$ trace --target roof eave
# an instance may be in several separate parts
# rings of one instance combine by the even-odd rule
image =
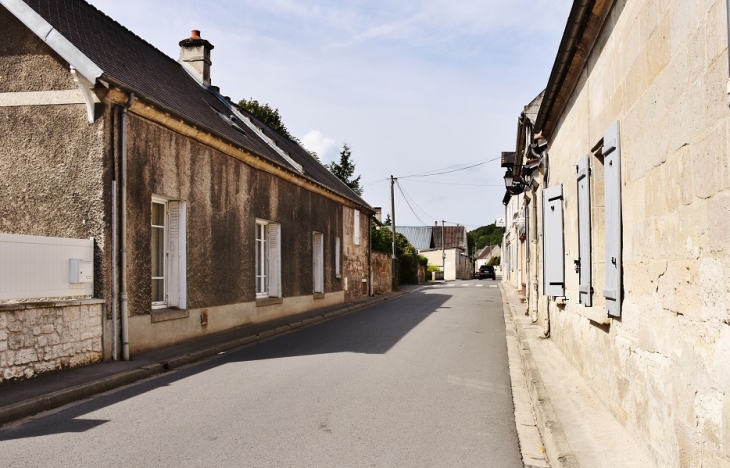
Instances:
[[[44,19],[22,0],[0,0],[0,5],[4,6],[5,8],[42,40],[53,50],[72,66],[91,83],[96,83],[96,81],[103,73],[102,69],[61,34],[49,23]]]
[[[616,0],[575,0],[567,22],[539,111],[535,121],[534,131],[548,138],[555,126],[560,115],[563,111],[578,80],[593,47],[601,31],[606,18]]]

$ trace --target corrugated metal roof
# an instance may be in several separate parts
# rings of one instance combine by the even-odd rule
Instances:
[[[446,226],[442,228],[441,226],[433,226],[433,233],[434,247],[439,249],[442,248],[442,238],[446,249],[451,248],[455,248],[467,249],[467,241],[466,230],[464,226]],[[444,230],[442,237],[442,229]]]
[[[417,249],[422,250],[432,248],[433,246],[432,232],[433,228],[429,226],[396,226],[396,231],[406,237],[411,244]]]

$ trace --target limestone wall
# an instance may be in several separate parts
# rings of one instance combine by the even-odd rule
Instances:
[[[375,294],[379,294],[392,291],[392,255],[387,253],[372,251],[373,292]]]
[[[102,356],[102,318],[103,300],[91,299],[90,300],[11,304],[0,305],[0,384],[6,381],[30,378],[42,373],[80,366],[100,361]]]
[[[617,418],[640,440],[659,466],[730,466],[730,205],[730,123],[726,92],[728,76],[726,4],[720,0],[685,1],[617,0],[569,102],[550,138],[550,186],[563,184],[567,306],[549,305],[552,337]],[[589,154],[612,122],[619,120],[621,127],[622,163],[623,272],[624,299],[621,319],[600,321],[605,315],[600,302],[590,310],[578,305],[578,278],[571,267],[578,254],[575,163],[582,155]],[[604,279],[597,274],[593,286],[600,300]],[[594,249],[603,249],[601,236],[594,238]],[[547,301],[540,301],[540,314],[544,320]]]

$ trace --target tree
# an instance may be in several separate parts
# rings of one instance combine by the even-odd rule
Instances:
[[[344,143],[340,155],[339,163],[334,161],[324,166],[358,195],[362,195],[363,189],[360,185],[360,176],[353,178],[355,170],[355,165],[351,159],[351,149],[347,143]]]
[[[301,146],[301,141],[297,138],[290,134],[283,122],[280,114],[278,108],[273,108],[267,103],[263,104],[252,98],[248,100],[242,99],[238,104],[241,108],[248,112],[260,120],[270,128],[285,137],[288,138]],[[312,151],[306,150],[312,157],[321,162],[316,152]]]
[[[494,224],[480,227],[468,233],[468,239],[471,246],[475,241],[477,250],[489,245],[501,245],[504,232],[504,228],[498,227]]]
[[[391,226],[392,222],[390,214],[388,213],[386,216],[385,220],[383,223],[383,225],[387,226]]]

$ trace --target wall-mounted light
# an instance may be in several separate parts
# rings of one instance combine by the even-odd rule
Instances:
[[[511,168],[508,168],[504,176],[505,185],[508,189],[509,188],[513,185],[514,180],[513,173]]]

